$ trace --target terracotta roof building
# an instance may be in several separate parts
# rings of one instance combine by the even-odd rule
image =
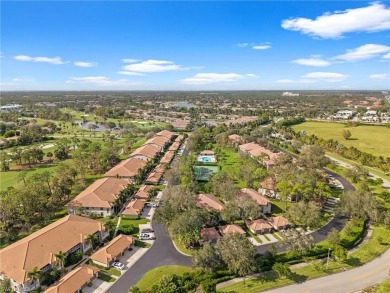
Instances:
[[[246,221],[246,223],[247,227],[255,234],[270,233],[273,227],[266,221],[263,219],[256,219],[258,220]]]
[[[279,230],[283,230],[287,229],[291,227],[291,224],[288,219],[285,218],[281,216],[277,216],[275,217],[268,217],[268,222],[275,228],[273,229]]]
[[[154,136],[143,144],[145,146],[150,144],[151,145],[158,147],[160,150],[160,151],[164,149],[165,146],[169,143],[170,139],[164,136]]]
[[[179,148],[181,144],[180,142],[174,142],[169,148],[168,150],[171,151],[177,151]]]
[[[262,213],[265,214],[271,213],[271,205],[272,205],[271,201],[270,201],[252,188],[244,188],[240,190],[240,195],[246,197],[252,198],[255,201],[260,205],[262,206]]]
[[[250,143],[239,145],[239,149],[243,152],[244,152],[255,158],[261,157],[262,158],[262,162],[268,167],[266,168],[271,168],[276,164],[278,157],[282,154],[279,152],[272,152],[272,151],[268,149],[263,147],[256,143],[250,142]]]
[[[201,238],[203,242],[205,242],[216,243],[219,238],[222,238],[216,229],[217,228],[212,227],[210,228],[203,228],[201,231]]]
[[[155,187],[152,185],[144,185],[142,186],[141,186],[135,195],[135,198],[144,199],[148,199],[149,195],[149,191],[153,189]]]
[[[221,226],[220,229],[219,229],[222,235],[232,234],[236,233],[241,234],[246,234],[246,232],[239,226],[234,224],[230,224],[230,225]]]
[[[196,197],[196,206],[202,208],[204,208],[208,210],[212,210],[221,211],[223,208],[224,207],[221,201],[212,194],[198,194]]]
[[[95,263],[102,266],[106,267],[110,267],[112,263],[120,257],[124,255],[125,251],[131,248],[134,244],[134,238],[130,236],[120,234],[113,239],[106,245],[91,255],[90,259]]]
[[[99,271],[99,269],[93,266],[88,265],[84,264],[71,271],[63,277],[55,284],[47,289],[44,293],[77,293],[81,291],[89,282],[96,278]]]
[[[276,190],[276,179],[274,176],[270,176],[266,178],[260,183],[261,187],[258,189],[259,193],[268,197],[279,199],[280,197],[277,191]]]
[[[130,178],[134,177],[137,174],[139,170],[144,168],[148,162],[144,160],[137,158],[130,158],[125,160],[124,160],[117,165],[115,166],[107,172],[104,176],[107,177]]]
[[[114,212],[114,208],[113,203],[118,197],[120,193],[130,182],[129,180],[116,178],[107,177],[107,178],[98,179],[78,195],[66,205],[70,214],[76,214],[76,208],[81,208],[83,213],[94,213],[100,216],[111,216]]]
[[[161,159],[160,162],[162,164],[167,164],[171,163],[171,162],[175,155],[175,152],[173,151],[169,151],[169,149]]]
[[[131,200],[122,213],[122,215],[126,216],[139,217],[141,214],[145,205],[145,200],[141,199],[135,199]]]
[[[144,145],[135,150],[132,154],[130,154],[129,158],[136,158],[148,161],[156,157],[159,152],[160,154],[161,148],[151,144],[147,145]]]
[[[161,180],[163,176],[164,172],[152,171],[147,178],[146,177],[145,183],[152,184],[158,184]]]
[[[51,269],[56,260],[54,255],[62,251],[67,254],[79,250],[83,252],[90,249],[90,243],[86,239],[89,234],[96,234],[101,242],[109,233],[105,233],[101,222],[87,218],[75,215],[68,215],[16,242],[0,250],[0,274],[10,279],[14,290],[20,292],[34,286],[28,279],[27,274],[35,267],[43,271]]]
[[[174,136],[175,134],[174,133],[167,130],[163,130],[161,131],[155,134],[157,135],[154,136],[162,136],[168,138],[170,141]]]

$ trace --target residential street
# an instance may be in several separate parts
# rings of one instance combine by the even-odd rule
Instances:
[[[389,277],[390,261],[390,248],[381,256],[369,263],[358,268],[332,275],[308,281],[301,284],[296,284],[272,290],[265,292],[272,293],[320,293],[324,292],[341,293],[345,293],[354,292],[384,281]]]
[[[155,232],[156,239],[152,247],[126,272],[115,282],[111,288],[105,291],[111,293],[127,293],[129,288],[137,282],[148,271],[159,266],[170,265],[179,265],[190,266],[192,265],[190,257],[184,255],[178,252],[173,245],[172,241],[165,227],[152,221],[152,226]]]

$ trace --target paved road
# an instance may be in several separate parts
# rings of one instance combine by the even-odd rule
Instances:
[[[107,292],[112,293],[128,293],[128,288],[137,283],[138,280],[142,278],[145,273],[150,270],[157,267],[167,265],[177,265],[190,266],[192,265],[190,257],[184,255],[178,252],[173,245],[168,233],[165,227],[152,221],[152,226],[155,232],[156,239],[152,247],[126,272],[119,278]]]
[[[324,292],[341,293],[345,293],[354,292],[384,281],[389,277],[390,261],[390,248],[381,256],[369,263],[355,269],[308,281],[300,284],[296,284],[272,290],[265,292],[272,293],[320,293]]]

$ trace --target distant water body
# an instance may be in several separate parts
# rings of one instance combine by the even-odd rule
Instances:
[[[195,107],[195,104],[184,101],[182,102],[178,102],[173,105],[174,107],[185,108],[191,108]]]

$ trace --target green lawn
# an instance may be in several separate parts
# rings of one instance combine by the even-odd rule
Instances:
[[[15,187],[19,186],[18,175],[21,171],[8,171],[6,172],[0,172],[0,189],[1,191],[5,190],[9,187]],[[53,174],[59,166],[56,164],[49,164],[51,165],[46,165],[34,166],[30,169],[26,169],[27,173],[27,176],[31,176],[32,174],[41,173],[45,171],[48,171]],[[71,160],[66,160],[69,161]]]
[[[228,147],[223,147],[222,150],[223,156],[222,160],[218,162],[218,166],[220,166],[221,170],[225,171],[229,174],[234,178],[235,178],[238,171],[239,165],[239,155],[236,149]],[[239,188],[243,188],[247,187],[245,182],[241,180],[234,180],[237,182],[235,182]]]
[[[378,285],[375,289],[375,293],[386,293],[390,292],[390,279],[388,279],[388,280]]]
[[[389,143],[390,139],[390,128],[383,126],[367,125],[363,125],[356,127],[346,127],[343,123],[321,122],[313,122],[311,121],[296,125],[292,128],[297,131],[305,130],[308,136],[313,134],[320,138],[328,140],[331,139],[336,140],[349,147],[353,146],[362,151],[378,156],[389,157],[390,151]],[[345,140],[342,134],[342,130],[348,130],[352,133],[351,139]]]
[[[182,244],[177,240],[173,240],[175,247],[176,245],[177,250],[183,253],[184,254],[191,256],[195,253],[196,250],[194,249],[188,249]]]
[[[116,279],[104,273],[100,272],[98,274],[98,279],[102,280],[106,282],[114,282]]]
[[[231,291],[251,293],[259,292],[292,284],[339,272],[344,268],[349,269],[367,263],[386,251],[390,245],[390,229],[380,226],[374,228],[371,239],[354,252],[349,255],[347,261],[338,263],[334,261],[329,261],[329,269],[325,271],[317,268],[316,264],[318,261],[301,268],[292,269],[293,275],[289,278],[284,278],[278,279],[275,273],[270,273],[260,277],[248,280],[244,282],[240,282],[221,288],[222,291]]]
[[[157,284],[163,276],[168,275],[174,274],[179,275],[183,275],[184,273],[193,271],[193,268],[184,266],[175,265],[172,265],[168,266],[164,266],[158,267],[149,271],[139,280],[135,286],[139,287],[142,290],[146,290],[150,289],[153,285]]]
[[[125,217],[122,216],[121,219],[120,227],[124,226],[125,225],[132,225],[134,228],[132,235],[135,236],[138,234],[139,234],[139,225],[142,224],[146,224],[150,222],[148,219],[133,219]]]

